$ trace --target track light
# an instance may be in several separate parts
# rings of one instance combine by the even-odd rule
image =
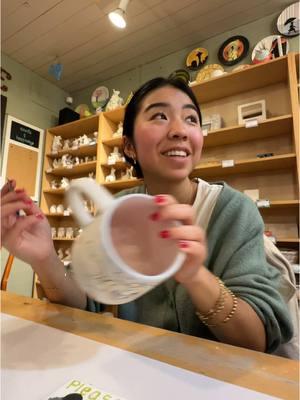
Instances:
[[[126,27],[126,20],[125,18],[126,10],[130,0],[121,0],[118,7],[115,11],[109,13],[109,15],[108,15],[111,22],[117,27],[122,29]]]

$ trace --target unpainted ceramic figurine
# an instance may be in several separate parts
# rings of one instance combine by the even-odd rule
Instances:
[[[59,227],[57,230],[57,237],[58,239],[62,239],[65,238],[65,228],[63,227]]]
[[[73,239],[74,237],[74,232],[72,227],[67,227],[65,230],[65,238],[68,239]]]
[[[123,105],[124,101],[122,100],[124,99],[119,96],[120,92],[120,91],[113,89],[113,93],[111,97],[106,106],[105,112],[106,111],[111,111]]]
[[[110,174],[105,177],[105,182],[107,182],[107,183],[116,181],[115,168],[112,167],[110,173]]]
[[[121,120],[118,125],[118,126],[117,130],[113,133],[112,137],[115,138],[117,138],[122,137],[123,131],[123,123]]]
[[[53,139],[51,150],[52,153],[56,153],[62,149],[62,137],[60,136],[54,136]]]
[[[69,187],[70,183],[69,179],[66,177],[62,177],[62,178],[60,182],[60,188],[61,188],[65,189]]]

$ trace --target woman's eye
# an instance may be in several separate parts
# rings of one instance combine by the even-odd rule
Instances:
[[[164,119],[166,120],[167,118],[165,114],[161,112],[157,112],[159,113],[154,113],[156,114],[152,115],[151,119],[158,120]]]
[[[198,122],[198,118],[196,117],[197,116],[191,115],[187,117],[186,120],[186,121],[190,123],[197,124]]]

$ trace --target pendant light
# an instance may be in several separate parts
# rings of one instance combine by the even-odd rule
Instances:
[[[112,12],[109,13],[108,16],[111,22],[117,27],[123,29],[126,27],[126,18],[125,20],[126,10],[130,0],[121,0],[117,9]]]

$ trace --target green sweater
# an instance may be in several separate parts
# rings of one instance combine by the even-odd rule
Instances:
[[[223,187],[219,195],[208,225],[206,232],[208,247],[208,254],[205,265],[211,272],[222,279],[227,287],[234,293],[252,306],[265,325],[267,337],[267,352],[273,352],[280,344],[289,340],[292,336],[292,327],[287,308],[278,291],[280,284],[280,276],[277,270],[266,262],[263,238],[264,224],[256,206],[251,199],[222,182]],[[120,318],[204,338],[217,340],[212,333],[195,315],[195,308],[185,288],[173,279],[168,280],[136,300],[118,307],[118,312]],[[118,193],[117,197],[132,193],[145,193],[144,185]],[[102,311],[101,305],[88,298],[88,310],[96,312]]]

